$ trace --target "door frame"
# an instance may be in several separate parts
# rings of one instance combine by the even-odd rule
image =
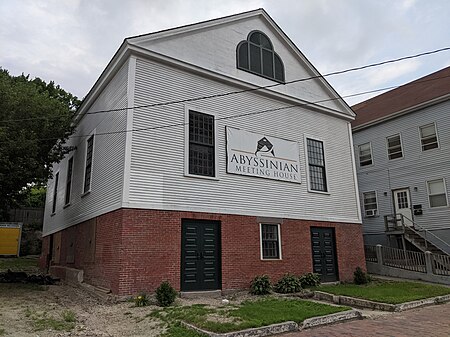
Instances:
[[[201,219],[183,218],[181,219],[180,228],[181,229],[180,242],[180,291],[185,292],[205,291],[222,290],[222,256],[221,233],[222,225],[220,220]],[[211,289],[203,290],[183,290],[183,269],[184,255],[185,253],[183,247],[183,224],[190,221],[201,223],[214,223],[218,226],[217,235],[217,243],[218,257],[217,266],[218,272],[217,270],[217,275],[218,289],[209,290]]]
[[[404,187],[406,188],[400,188],[392,189],[392,199],[394,210],[394,215],[396,215],[398,210],[397,211],[396,202],[397,204],[396,199],[395,193],[401,191],[407,191],[407,195],[409,204],[409,207],[408,207],[411,213],[411,217],[410,219],[413,223],[414,219],[414,214],[412,205],[412,201],[411,197],[410,188],[408,187]],[[410,226],[411,226],[414,224],[409,221],[405,219],[405,225]]]

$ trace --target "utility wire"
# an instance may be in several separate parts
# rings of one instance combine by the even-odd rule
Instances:
[[[141,105],[137,106],[113,109],[98,110],[85,113],[87,115],[103,113],[116,112],[134,109],[136,109],[163,106],[175,104],[192,102],[206,99],[222,97],[247,92],[251,92],[274,87],[281,85],[296,83],[314,79],[327,77],[365,69],[387,64],[420,57],[450,50],[450,47],[446,47],[421,53],[398,58],[365,65],[332,72],[322,75],[317,75],[293,80],[282,83],[277,83],[264,86],[258,86],[254,88],[234,91],[218,94],[197,97],[179,100]],[[35,118],[23,119],[13,119],[0,121],[0,123],[22,121],[40,119],[45,119],[48,117],[33,117]],[[318,101],[316,102],[310,102],[307,104],[316,104],[323,101]],[[356,94],[353,96],[344,96],[347,97],[353,97],[361,94]],[[389,88],[385,89],[381,89],[380,91],[385,90],[389,90]],[[60,116],[56,116],[55,119],[60,118]],[[393,86],[392,88],[396,88],[399,86]],[[336,99],[345,98],[343,96]],[[376,90],[371,92],[378,92]]]

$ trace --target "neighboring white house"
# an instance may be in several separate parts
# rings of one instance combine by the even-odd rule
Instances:
[[[165,279],[182,291],[247,288],[252,277],[266,273],[275,280],[285,273],[319,272],[324,280],[350,280],[356,266],[365,266],[360,211],[350,123],[354,118],[354,113],[263,9],[126,39],[84,100],[77,119],[78,127],[69,144],[77,149],[54,167],[54,178],[49,181],[45,216],[42,266],[50,262],[55,273],[63,267],[83,269],[85,280],[93,284],[110,288],[116,294],[129,294],[142,290],[152,291]]]
[[[437,253],[450,252],[450,205],[448,195],[450,179],[450,66],[441,70],[354,106],[357,117],[352,124],[359,182],[365,242],[369,244],[381,244],[401,247],[406,245],[410,248],[433,251]],[[403,214],[403,220],[406,227],[401,227],[401,219],[399,214]],[[396,214],[397,220],[392,217]]]

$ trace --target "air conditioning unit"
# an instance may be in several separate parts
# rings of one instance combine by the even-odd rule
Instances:
[[[375,209],[369,209],[371,210],[366,210],[365,213],[366,217],[373,217],[377,215],[377,210]]]

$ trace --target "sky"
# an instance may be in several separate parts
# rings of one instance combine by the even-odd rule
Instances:
[[[81,98],[85,96],[125,38],[260,8],[264,8],[275,21],[319,71],[323,74],[443,48],[450,47],[450,1],[444,0],[225,0],[0,0],[0,67],[9,71],[13,75],[26,74],[48,81],[52,80],[66,90]],[[347,95],[403,84],[431,73],[450,65],[450,50],[436,54],[340,75],[326,77],[339,94],[351,105],[367,99],[373,95],[363,95],[346,99]]]

